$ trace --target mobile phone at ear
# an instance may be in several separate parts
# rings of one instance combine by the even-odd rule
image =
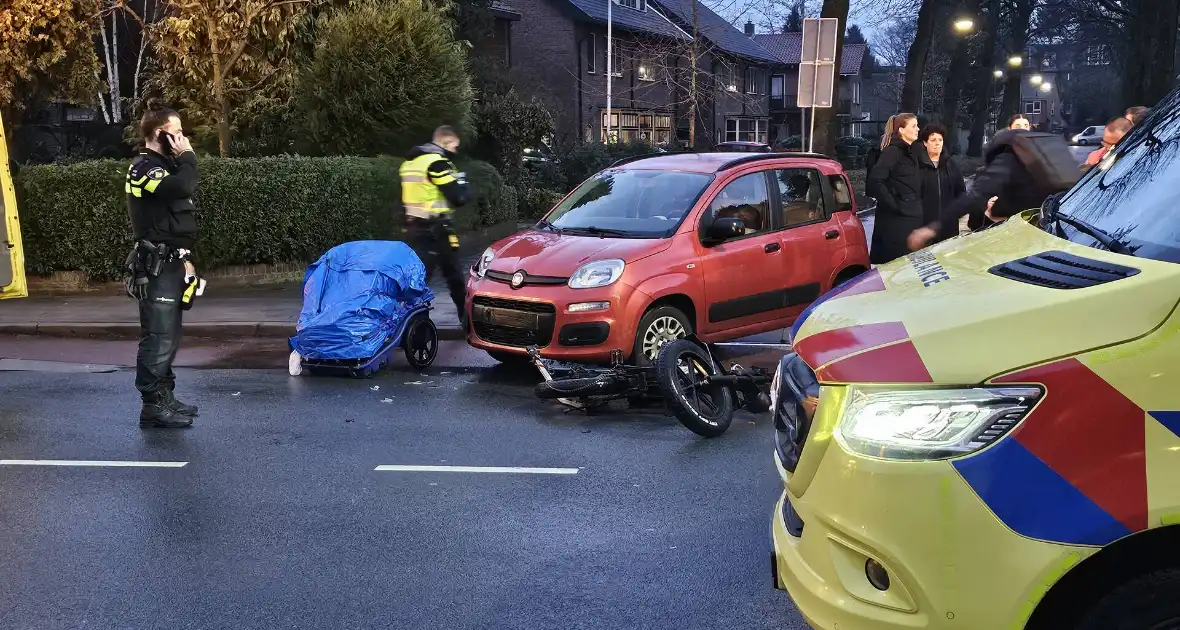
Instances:
[[[162,148],[165,155],[170,155],[174,153],[172,142],[172,136],[163,130],[160,130],[157,135],[157,139]]]

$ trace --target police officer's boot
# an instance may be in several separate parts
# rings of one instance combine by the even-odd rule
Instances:
[[[140,417],[140,426],[152,428],[183,428],[192,425],[193,418],[177,412],[168,405],[168,395],[164,389],[151,393],[143,395],[143,405]]]
[[[198,406],[187,404],[175,398],[172,390],[165,387],[162,391],[165,396],[165,404],[174,411],[186,416],[198,416]]]

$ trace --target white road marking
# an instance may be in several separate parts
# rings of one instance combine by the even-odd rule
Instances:
[[[0,460],[0,466],[48,466],[71,467],[145,467],[168,468],[180,468],[186,466],[188,462],[150,461],[98,461],[76,460]]]
[[[380,465],[373,470],[378,471],[423,472],[451,472],[484,473],[538,474],[573,475],[579,472],[579,468],[548,468],[457,466],[407,465]]]

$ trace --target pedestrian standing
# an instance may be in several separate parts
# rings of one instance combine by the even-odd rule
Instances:
[[[929,125],[921,130],[919,139],[925,150],[919,157],[922,182],[923,224],[930,224],[939,221],[942,209],[964,194],[966,190],[964,177],[946,149],[946,129],[939,125]],[[941,226],[936,242],[958,235],[958,223]]]
[[[179,428],[191,426],[198,407],[180,402],[174,395],[176,380],[172,367],[182,336],[182,306],[191,295],[186,293],[197,279],[190,258],[197,236],[196,207],[192,199],[198,183],[197,159],[176,111],[149,100],[139,127],[142,143],[128,170],[125,187],[131,224],[136,241],[128,261],[130,276],[128,283],[129,292],[138,299],[141,329],[137,358],[135,385],[141,395],[140,425],[144,427]]]
[[[458,171],[453,162],[460,143],[458,135],[452,127],[442,126],[435,130],[431,142],[414,148],[400,168],[402,199],[411,246],[425,265],[428,282],[436,266],[440,268],[447,282],[449,292],[465,327],[465,281],[458,258],[459,241],[452,227],[453,211],[469,202],[470,194],[464,174]]]
[[[924,152],[922,144],[918,142],[919,132],[917,118],[912,112],[895,115],[894,121],[896,130],[889,138],[883,139],[882,154],[867,177],[868,194],[878,199],[870,252],[870,263],[883,264],[908,253],[907,240],[910,233],[923,225],[924,210],[922,203],[922,177],[919,169],[920,157]]]

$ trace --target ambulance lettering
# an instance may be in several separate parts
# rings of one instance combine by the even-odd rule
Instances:
[[[917,252],[906,256],[917,273],[924,286],[928,287],[934,284],[950,279],[950,276],[937,260],[933,254],[928,252]]]

